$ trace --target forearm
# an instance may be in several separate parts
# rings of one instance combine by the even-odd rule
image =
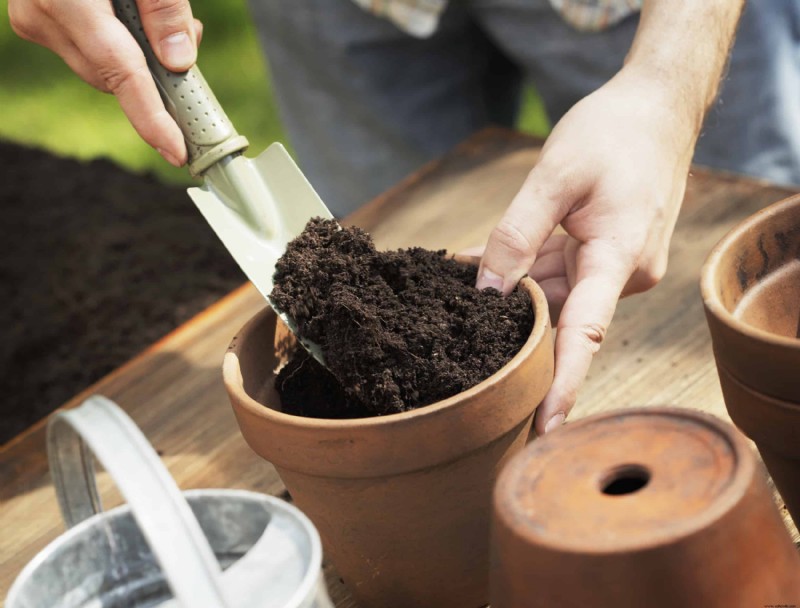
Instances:
[[[734,38],[737,25],[745,0],[645,0],[638,30],[622,71],[632,73],[650,80],[664,91],[667,102],[674,105],[676,111],[684,112],[690,128],[697,134],[700,129],[705,113],[714,100]]]

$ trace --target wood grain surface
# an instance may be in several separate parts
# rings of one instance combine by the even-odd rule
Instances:
[[[701,409],[728,419],[717,379],[698,286],[701,264],[710,249],[732,226],[754,212],[789,195],[793,191],[753,180],[696,168],[690,178],[684,206],[672,244],[669,272],[661,284],[648,293],[622,301],[605,343],[596,358],[571,419],[611,409],[654,404],[668,404]],[[251,452],[240,435],[222,383],[220,368],[224,352],[232,336],[265,302],[251,286],[246,284],[184,325],[63,406],[72,408],[90,394],[102,393],[120,404],[147,435],[181,488],[242,488],[281,496],[284,489],[272,466]],[[444,158],[430,164],[347,219],[371,232],[380,248],[415,246],[454,251],[483,242],[537,159],[540,141],[508,131],[491,128],[472,137]],[[3,446],[0,455],[0,597],[4,597],[13,579],[34,555],[63,531],[48,471],[44,443],[44,420]],[[332,597],[339,608],[356,606],[330,567],[325,568]],[[112,507],[121,501],[108,477],[101,472],[99,485],[105,506]],[[782,509],[795,541],[799,537]]]

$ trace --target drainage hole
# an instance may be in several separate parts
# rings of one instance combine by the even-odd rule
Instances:
[[[639,465],[625,465],[616,468],[606,475],[601,483],[600,489],[604,494],[615,496],[632,494],[642,489],[649,483],[651,476],[650,471],[644,467]]]

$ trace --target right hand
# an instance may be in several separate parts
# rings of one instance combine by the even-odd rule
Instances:
[[[46,47],[58,54],[81,78],[99,90],[114,94],[131,123],[141,137],[173,165],[180,166],[187,161],[187,153],[182,133],[166,109],[148,69],[144,55],[134,38],[116,17],[109,0],[9,0],[9,17],[12,28],[20,37]],[[193,18],[188,0],[136,0],[144,30],[160,62],[171,71],[185,71],[194,65],[203,25]]]

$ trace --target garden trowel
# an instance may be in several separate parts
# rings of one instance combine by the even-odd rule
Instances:
[[[192,176],[204,178],[204,186],[188,189],[190,197],[249,279],[264,296],[295,335],[296,323],[272,303],[273,275],[278,258],[285,252],[288,242],[300,234],[309,220],[314,217],[332,218],[333,216],[283,146],[275,142],[254,159],[241,155],[248,145],[247,139],[238,134],[197,67],[181,73],[171,72],[159,63],[143,31],[135,1],[129,0],[113,0],[117,16],[126,25],[144,52],[151,72],[167,109],[183,132],[188,152],[188,167]],[[319,346],[310,341],[301,340],[306,349],[319,361],[325,363]]]

